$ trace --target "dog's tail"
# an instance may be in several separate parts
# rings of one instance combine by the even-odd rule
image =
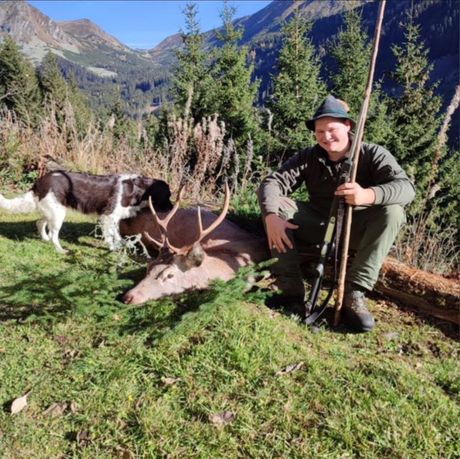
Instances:
[[[13,213],[27,213],[32,212],[37,210],[37,204],[34,195],[33,191],[28,191],[23,195],[15,198],[9,199],[0,194],[0,209],[3,209]]]

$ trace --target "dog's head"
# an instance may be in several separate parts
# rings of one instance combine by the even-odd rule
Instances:
[[[163,212],[171,210],[173,206],[170,200],[171,194],[168,184],[162,180],[148,178],[146,177],[137,177],[123,180],[123,191],[122,206],[126,207],[131,206],[139,206],[143,201],[147,201],[150,196],[154,207],[158,212]]]

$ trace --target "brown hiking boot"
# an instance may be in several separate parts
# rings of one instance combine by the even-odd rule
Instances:
[[[375,323],[372,315],[367,308],[367,301],[364,292],[360,290],[352,287],[347,290],[344,296],[344,300],[342,312],[345,323],[357,332],[368,332],[374,327]]]

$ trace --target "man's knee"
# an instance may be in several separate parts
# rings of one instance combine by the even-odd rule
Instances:
[[[387,205],[383,206],[373,206],[364,211],[364,213],[357,213],[356,217],[356,221],[352,229],[352,233],[351,248],[358,250],[362,245],[363,238],[367,241],[366,245],[372,246],[379,240],[379,244],[384,240],[391,245],[394,241],[397,234],[406,220],[405,213],[403,207],[399,205]]]
[[[284,220],[288,221],[292,219],[297,212],[298,208],[296,202],[288,197],[282,196],[277,199],[279,200],[278,205],[278,210],[277,215]],[[263,197],[260,187],[257,191],[257,196],[260,208],[262,209],[264,208],[263,203]],[[264,217],[264,215],[261,216]]]
[[[393,205],[387,205],[378,207],[378,216],[378,220],[383,224],[392,226],[396,227],[400,227],[405,223],[406,219],[404,208],[399,205],[395,204]]]

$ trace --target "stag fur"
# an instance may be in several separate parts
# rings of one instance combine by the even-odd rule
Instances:
[[[194,208],[174,209],[171,214],[161,213],[155,219],[146,208],[134,217],[120,222],[120,231],[122,235],[142,234],[144,243],[158,252],[158,257],[149,263],[145,277],[133,288],[124,295],[123,302],[131,304],[136,304],[170,295],[178,294],[190,289],[205,289],[213,279],[230,280],[241,267],[267,259],[269,254],[265,238],[252,235],[224,217],[226,211],[219,216],[207,210]],[[158,222],[168,222],[162,227]],[[208,227],[212,232],[206,233]]]

